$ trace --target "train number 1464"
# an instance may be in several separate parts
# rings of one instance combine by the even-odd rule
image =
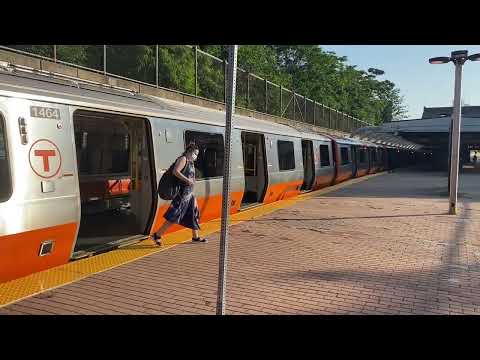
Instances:
[[[59,109],[43,107],[33,106],[31,106],[30,109],[31,117],[42,118],[52,119],[56,119],[60,120],[60,114]]]

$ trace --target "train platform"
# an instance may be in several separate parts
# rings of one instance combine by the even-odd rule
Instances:
[[[445,174],[407,170],[398,170],[357,179],[293,199],[249,210],[233,216],[229,249],[227,296],[227,314],[459,314],[480,314],[480,193],[477,174],[462,174],[460,179],[459,216],[448,216],[447,178]],[[0,314],[118,314],[215,314],[220,222],[214,221],[202,226],[209,240],[208,244],[191,244],[188,230],[169,235],[161,249],[148,240],[16,280],[0,284]]]

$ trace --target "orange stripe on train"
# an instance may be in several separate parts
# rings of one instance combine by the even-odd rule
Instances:
[[[4,282],[67,263],[70,259],[71,252],[78,224],[74,223],[61,225],[10,235],[0,236],[0,282]],[[46,240],[54,240],[54,248],[50,254],[43,256],[39,256],[41,243]]]
[[[197,198],[197,202],[200,212],[200,223],[204,223],[216,219],[220,218],[222,205],[222,195],[214,195],[207,198]],[[150,234],[152,234],[158,230],[165,221],[163,217],[170,204],[166,204],[158,209],[155,218]],[[244,192],[231,192],[231,203],[232,205],[230,213],[232,214],[239,211]],[[166,231],[169,233],[174,232],[183,228],[178,225],[174,225]]]
[[[299,194],[301,186],[303,182],[303,179],[301,180],[291,182],[272,185],[268,187],[266,193],[265,198],[263,203],[266,204],[281,200],[287,199],[295,196]]]

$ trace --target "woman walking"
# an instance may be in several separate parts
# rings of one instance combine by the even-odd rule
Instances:
[[[198,157],[199,151],[198,147],[191,142],[186,148],[185,152],[177,159],[172,172],[179,180],[180,184],[180,188],[178,193],[173,199],[167,212],[164,214],[165,222],[157,232],[153,234],[153,241],[159,246],[161,246],[161,237],[168,228],[173,224],[179,224],[185,227],[192,229],[192,242],[199,242],[206,243],[207,240],[199,237],[199,233],[200,227],[198,222],[200,216],[197,203],[193,193],[195,178],[195,170],[194,163]]]

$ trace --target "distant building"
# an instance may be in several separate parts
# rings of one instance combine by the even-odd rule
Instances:
[[[423,116],[422,114],[422,119],[428,119],[446,117],[452,117],[453,107],[434,107],[430,108],[424,107]],[[473,118],[480,117],[480,106],[462,106],[462,117],[466,117]]]
[[[450,142],[449,136],[452,117],[453,107],[424,107],[423,116],[419,119],[410,119],[388,122],[386,122],[377,127],[366,127],[356,130],[354,135],[365,139],[391,135],[402,138],[402,139],[422,146],[421,152],[429,152],[432,154],[429,161],[433,169],[448,171],[448,162]],[[471,154],[471,150],[480,150],[480,106],[476,106],[462,105],[462,113],[460,151],[461,162],[469,161]]]

